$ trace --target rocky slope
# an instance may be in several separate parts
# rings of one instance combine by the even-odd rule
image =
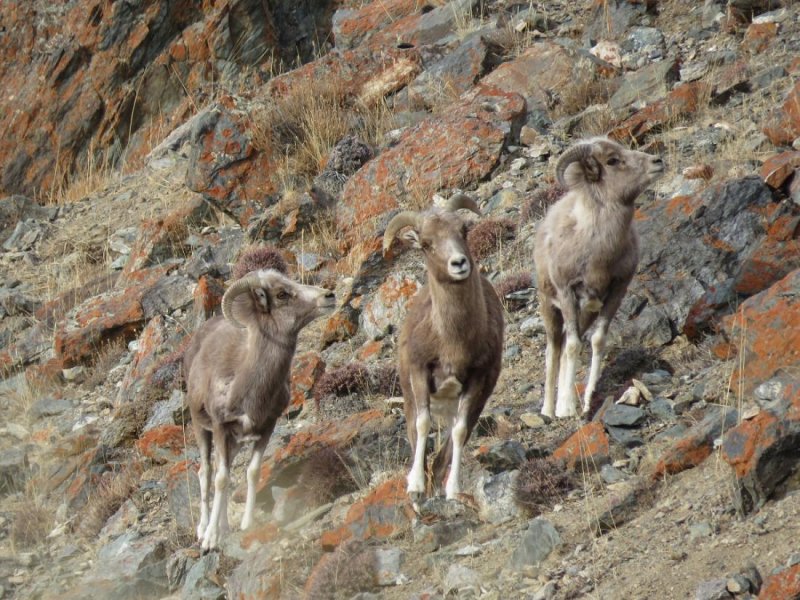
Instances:
[[[800,470],[800,82],[800,7],[773,0],[518,2],[499,0],[332,2],[74,2],[3,3],[4,98],[0,214],[0,398],[5,416],[0,441],[0,597],[340,598],[800,598]],[[431,498],[416,515],[403,492],[409,452],[394,371],[396,334],[409,300],[425,279],[420,257],[398,244],[384,258],[379,237],[395,209],[428,207],[458,189],[480,200],[484,216],[472,223],[469,243],[506,304],[507,334],[501,379],[470,444],[460,502]],[[285,263],[292,277],[336,288],[339,310],[305,330],[292,372],[292,404],[275,431],[262,469],[257,526],[228,536],[221,551],[201,555],[193,536],[198,514],[197,451],[183,406],[180,356],[192,333],[214,311],[232,274],[264,262]],[[560,192],[553,184],[553,163],[574,138],[602,133],[666,158],[669,173],[636,203],[642,254],[637,275],[611,330],[610,349],[590,418],[550,422],[541,418],[544,342],[531,275],[532,238],[538,221]],[[233,524],[243,509],[241,486],[230,509]],[[242,482],[246,452],[237,458],[233,479]]]

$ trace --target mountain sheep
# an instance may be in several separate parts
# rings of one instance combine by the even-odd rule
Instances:
[[[330,290],[296,283],[272,268],[251,272],[233,283],[222,298],[223,317],[217,316],[204,323],[194,336],[184,356],[184,372],[187,384],[187,400],[201,461],[199,472],[201,496],[201,513],[197,534],[203,550],[215,548],[228,529],[227,508],[229,473],[233,458],[244,441],[255,441],[247,473],[247,496],[241,528],[245,529],[252,524],[257,482],[263,455],[277,420],[289,403],[289,373],[299,331],[313,320],[334,307],[335,297]],[[215,450],[214,500],[209,513],[210,466],[212,443]]]
[[[635,198],[664,172],[665,165],[660,157],[628,149],[609,139],[598,137],[580,141],[567,150],[559,159],[556,170],[558,182],[569,191],[549,209],[537,231],[534,254],[538,284],[538,296],[546,333],[546,370],[543,414],[550,417],[569,417],[577,414],[577,397],[575,379],[581,337],[596,320],[596,328],[591,338],[592,356],[584,397],[583,412],[588,412],[598,378],[609,324],[619,307],[637,267],[638,259],[638,238],[632,222]],[[558,371],[558,396],[555,402],[555,381]]]
[[[416,505],[426,490],[426,443],[431,424],[431,415],[443,419],[450,431],[433,464],[433,484],[440,487],[449,466],[445,492],[449,500],[460,494],[460,471],[463,449],[495,385],[501,369],[504,323],[502,305],[493,287],[479,272],[466,243],[467,226],[454,211],[465,207],[480,215],[476,202],[461,193],[451,199],[447,209],[432,208],[423,213],[404,211],[395,216],[386,227],[383,244],[385,254],[399,231],[408,228],[402,237],[424,253],[428,280],[412,300],[399,337],[399,379],[403,394],[408,437],[413,453],[413,463],[407,479],[409,495]]]

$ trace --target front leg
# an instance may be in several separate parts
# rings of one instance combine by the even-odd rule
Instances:
[[[227,526],[227,501],[230,467],[237,449],[235,441],[227,435],[222,424],[215,424],[212,434],[214,443],[216,462],[216,471],[214,479],[215,491],[209,521],[201,542],[202,549],[206,551],[217,548]]]
[[[560,294],[561,310],[566,337],[562,350],[561,362],[559,371],[558,390],[555,413],[558,418],[577,416],[578,400],[575,383],[575,379],[580,351],[579,312],[578,300],[572,289],[564,291]]]
[[[271,419],[266,429],[259,439],[255,442],[250,462],[247,469],[247,492],[245,508],[241,524],[241,529],[244,530],[248,528],[252,525],[255,505],[256,489],[260,475],[260,471],[262,459],[275,425],[277,419]]]
[[[428,388],[427,375],[424,369],[414,368],[410,374],[410,379],[413,397],[405,400],[414,403],[415,411],[415,423],[416,433],[415,446],[412,450],[414,458],[412,466],[407,479],[407,491],[415,506],[424,495],[426,487],[425,458],[427,439],[431,425],[429,392]]]
[[[466,442],[468,431],[468,417],[472,399],[471,394],[468,392],[461,395],[458,401],[458,408],[451,427],[450,437],[452,445],[452,455],[450,468],[445,487],[445,492],[447,500],[454,500],[460,492],[460,473],[463,450]]]

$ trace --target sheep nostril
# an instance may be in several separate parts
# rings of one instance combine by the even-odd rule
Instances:
[[[467,258],[463,256],[461,257],[451,259],[450,263],[451,267],[461,269],[465,267],[467,262]]]
[[[335,295],[333,291],[327,291],[324,296],[325,298],[330,299],[335,299]]]

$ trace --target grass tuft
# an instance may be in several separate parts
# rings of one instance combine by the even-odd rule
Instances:
[[[530,271],[525,271],[512,274],[505,277],[495,284],[495,289],[506,309],[510,311],[519,309],[525,306],[526,302],[517,300],[507,299],[505,295],[518,291],[527,289],[533,287],[532,275]]]
[[[303,466],[298,481],[299,491],[309,506],[316,507],[332,501],[339,497],[357,490],[358,486],[352,474],[353,466],[347,454],[331,447],[324,447],[310,456]]]
[[[498,250],[504,241],[513,237],[516,229],[515,223],[510,219],[502,218],[504,219],[486,219],[479,222],[470,229],[467,238],[467,242],[471,253],[476,260],[480,260],[490,255]]]
[[[561,500],[576,484],[572,476],[550,460],[545,458],[533,458],[522,464],[514,490],[514,497],[517,504],[528,516],[535,516],[551,508],[556,502]]]

